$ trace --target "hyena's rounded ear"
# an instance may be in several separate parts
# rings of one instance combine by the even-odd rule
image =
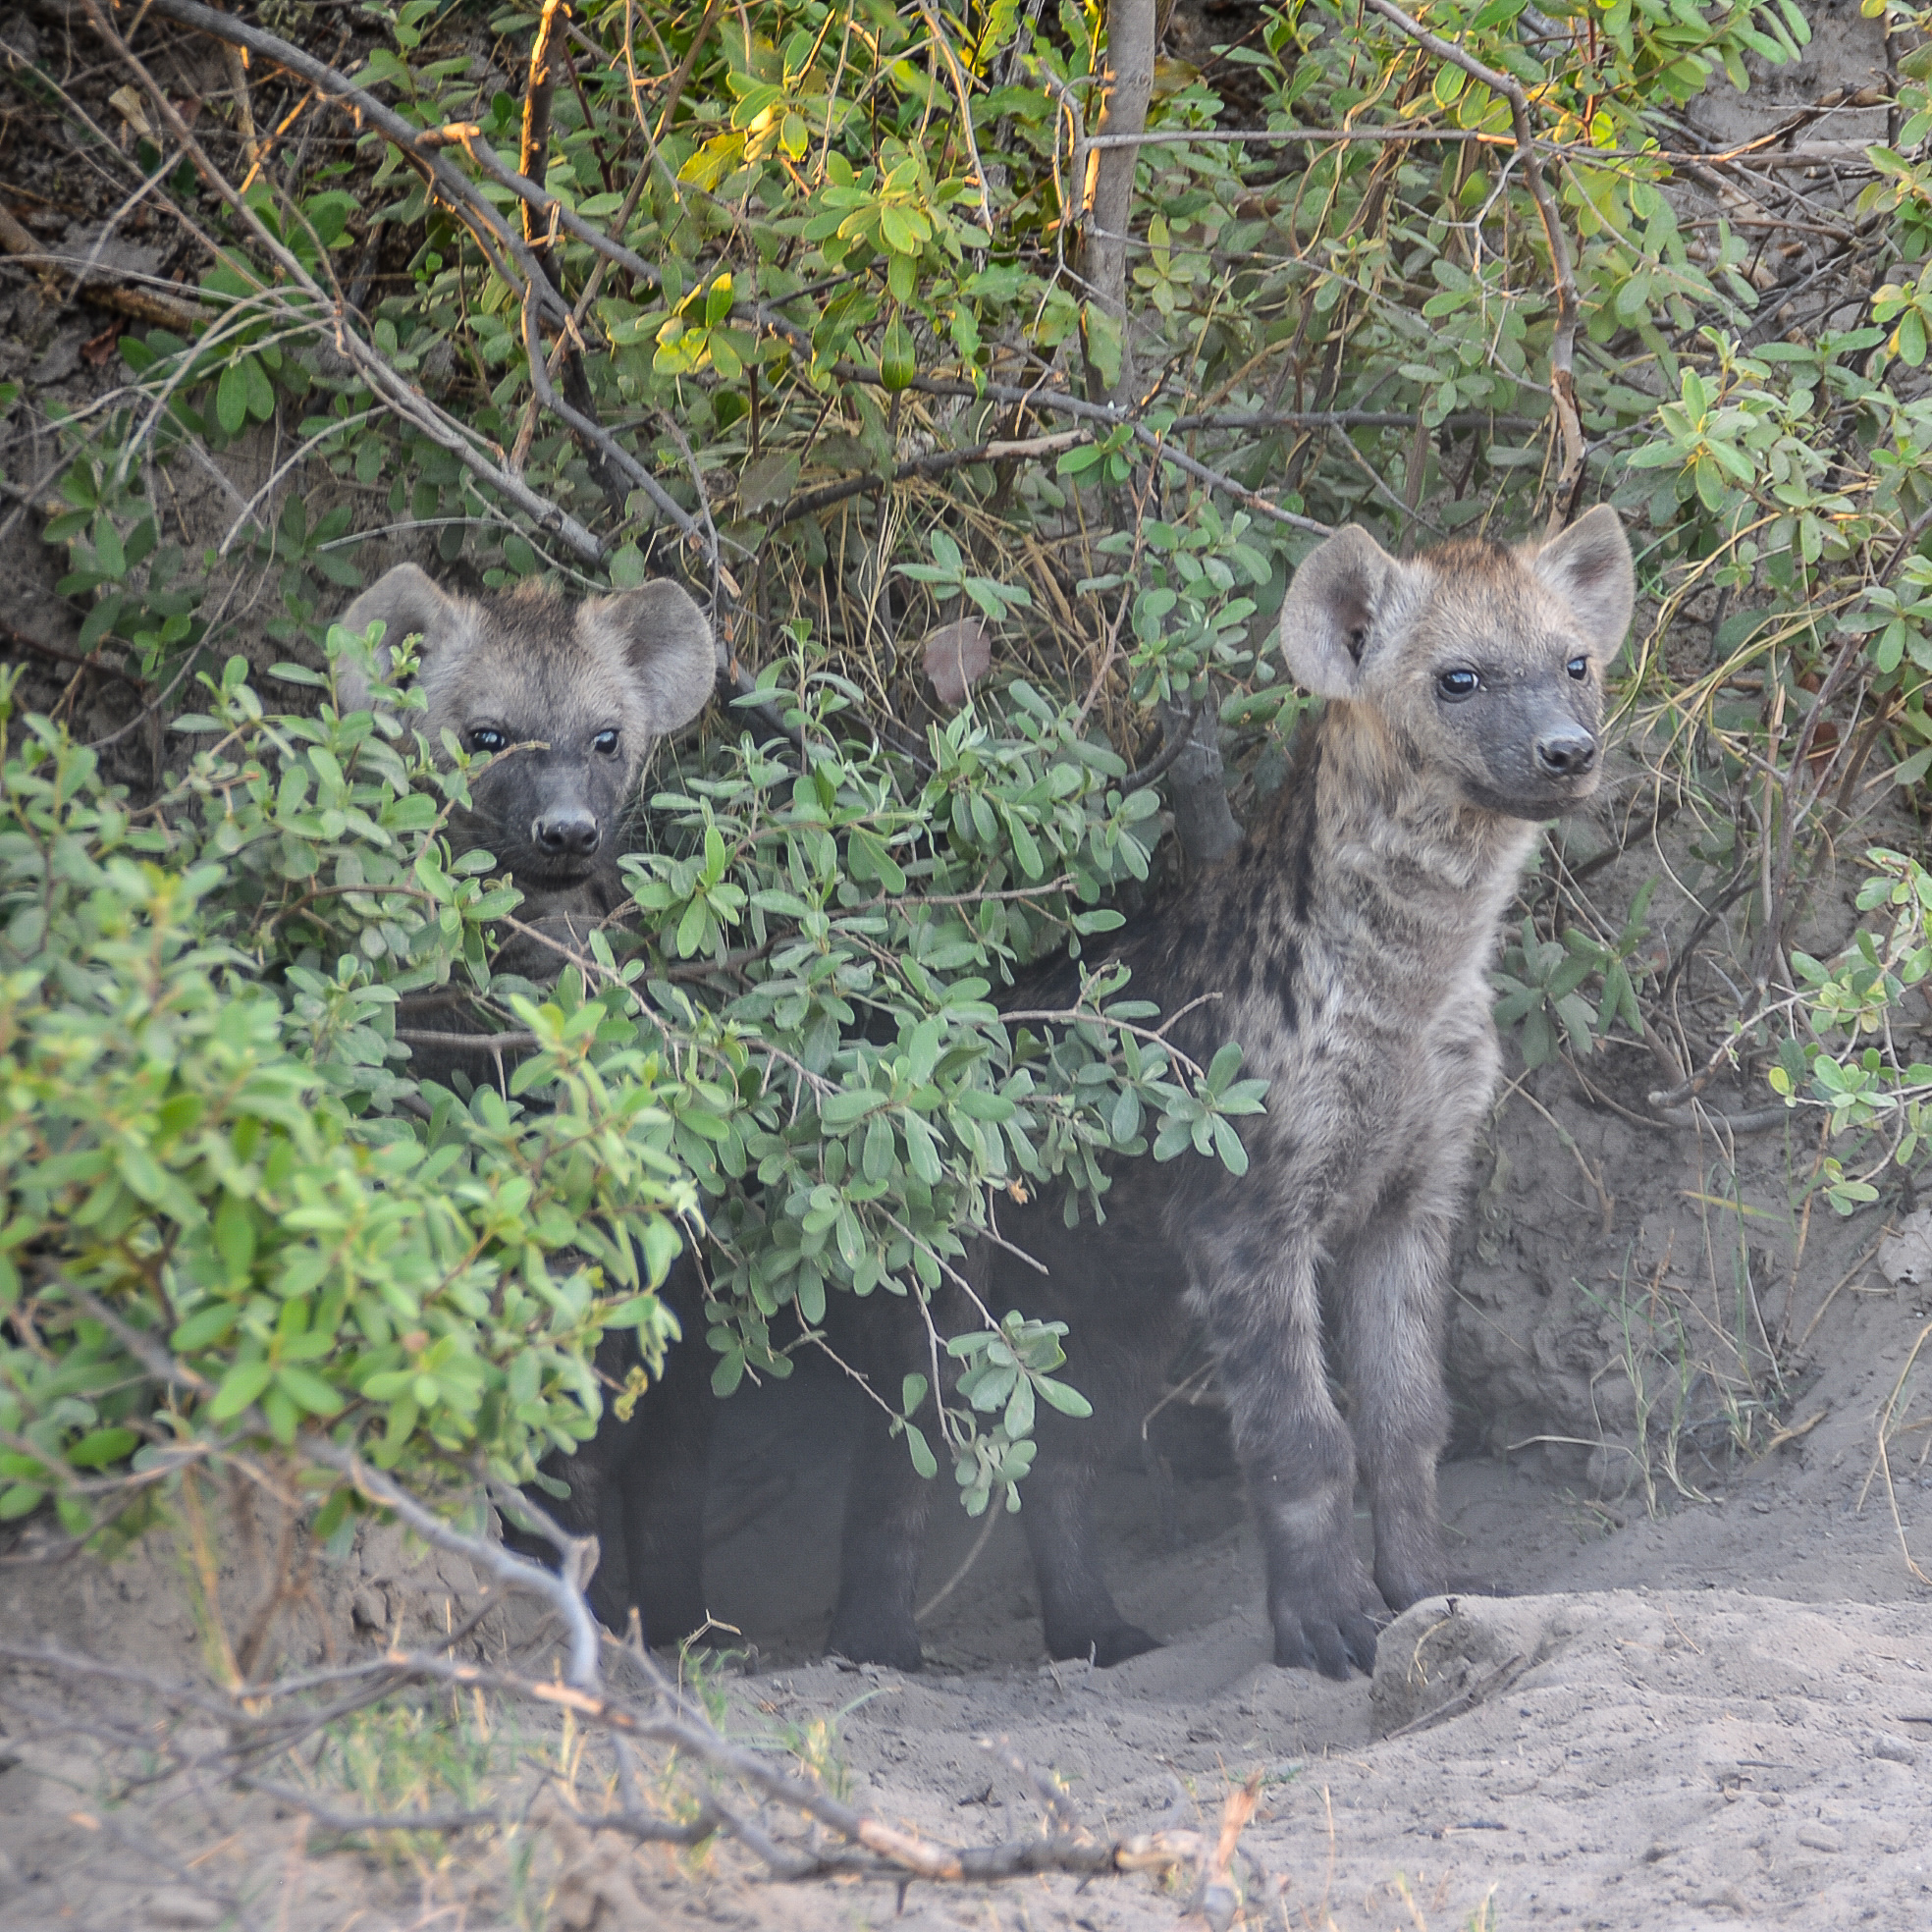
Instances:
[[[1285,665],[1296,681],[1311,693],[1326,698],[1351,698],[1359,688],[1364,658],[1372,637],[1376,617],[1396,564],[1365,530],[1349,525],[1321,544],[1301,564],[1292,580],[1280,616],[1280,642]]]
[[[421,568],[411,563],[395,566],[354,600],[336,621],[344,628],[358,635],[379,619],[385,624],[384,639],[375,652],[375,671],[382,681],[388,680],[394,646],[410,634],[422,634],[427,650],[453,603]],[[338,694],[343,714],[367,709],[369,685],[360,665],[346,660],[338,671]]]
[[[1535,554],[1531,566],[1544,583],[1570,606],[1595,657],[1607,662],[1622,646],[1631,621],[1636,591],[1633,558],[1620,516],[1609,505],[1598,505]]]
[[[718,653],[710,623],[694,601],[675,583],[661,578],[619,595],[597,601],[597,615],[616,634],[646,699],[652,734],[661,736],[686,724],[702,711],[712,692],[718,673]]]

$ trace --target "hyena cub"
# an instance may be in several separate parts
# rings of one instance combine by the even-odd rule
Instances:
[[[1212,1347],[1265,1557],[1275,1661],[1340,1676],[1371,1666],[1379,1622],[1446,1583],[1434,1487],[1448,1418],[1440,1366],[1450,1249],[1475,1132],[1491,1100],[1499,1061],[1487,970],[1501,918],[1539,823],[1584,800],[1597,786],[1602,671],[1626,634],[1635,593],[1631,554],[1615,512],[1600,507],[1542,548],[1459,541],[1410,563],[1390,558],[1361,529],[1343,529],[1296,572],[1280,620],[1287,669],[1327,705],[1301,738],[1277,800],[1228,858],[1120,934],[1116,954],[1167,1012],[1204,1000],[1172,1036],[1199,1062],[1231,1037],[1268,1087],[1266,1115],[1245,1124],[1251,1170],[1242,1182],[1195,1158],[1123,1169],[1105,1200],[1107,1220],[1067,1229],[1055,1199],[1002,1216],[1002,1235],[1047,1265],[1046,1277],[989,1244],[975,1260],[986,1304],[1069,1321],[1067,1377],[1095,1400],[1095,1420],[1077,1423],[1043,1408],[1023,1504],[1050,1654],[1114,1664],[1155,1641],[1120,1617],[1100,1571],[1088,1502],[1097,1473],[1146,1413],[1191,1315]],[[848,1657],[914,1668],[921,1658],[912,1610],[929,1486],[883,1431],[862,1450],[848,1501],[842,1582],[830,1646]],[[875,1371],[922,1368],[925,1348],[908,1323],[880,1337]],[[1021,1004],[1058,1004],[1076,991],[1076,970],[1062,961],[1029,979]],[[1373,1575],[1358,1555],[1352,1521],[1358,1472],[1373,1504]],[[1329,1390],[1328,1337],[1349,1389],[1347,1421]]]
[[[353,602],[339,621],[358,633],[380,618],[386,627],[380,667],[387,672],[390,646],[420,633],[418,680],[428,707],[418,727],[433,746],[447,727],[468,752],[493,756],[470,779],[471,808],[450,824],[455,850],[488,849],[526,896],[517,917],[552,939],[572,943],[623,902],[618,867],[620,822],[653,742],[699,714],[713,689],[717,661],[711,626],[690,597],[668,580],[574,606],[534,584],[508,596],[474,599],[447,594],[414,564],[395,567]],[[663,1292],[687,1339],[670,1352],[664,1378],[623,1424],[608,1409],[595,1442],[552,1469],[574,1492],[560,1514],[574,1530],[598,1533],[604,1554],[590,1595],[603,1620],[621,1631],[634,1605],[652,1641],[675,1640],[705,1622],[701,1562],[706,1463],[714,1406],[703,1345],[701,1284],[687,1258],[676,1265]],[[500,951],[495,965],[542,982],[556,978],[562,956],[539,940],[523,939]],[[485,1055],[435,1048],[417,1062],[426,1077],[445,1078],[455,1064],[473,1076],[488,1070]],[[628,1334],[610,1338],[599,1368],[620,1380],[633,1354]],[[366,689],[352,676],[338,688],[345,712],[366,704]]]
[[[666,580],[573,606],[536,583],[505,596],[475,599],[446,594],[415,564],[395,567],[354,600],[339,621],[357,632],[379,618],[387,625],[380,663],[387,670],[389,647],[417,632],[422,638],[417,678],[428,708],[418,727],[434,747],[447,727],[471,754],[502,754],[472,779],[470,810],[454,818],[449,832],[455,850],[488,849],[525,894],[524,919],[600,917],[620,902],[617,832],[643,761],[655,740],[700,713],[717,676],[715,645],[707,619],[681,588]],[[345,711],[367,701],[358,680],[350,678],[341,692]]]

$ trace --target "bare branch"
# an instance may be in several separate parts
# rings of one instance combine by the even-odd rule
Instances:
[[[1365,0],[1365,4],[1439,60],[1450,63],[1510,101],[1517,152],[1545,233],[1557,299],[1557,312],[1552,333],[1549,385],[1562,442],[1563,463],[1557,479],[1550,532],[1554,535],[1566,522],[1583,471],[1585,450],[1574,380],[1574,351],[1580,309],[1571,256],[1558,208],[1543,172],[1527,96],[1520,81],[1486,66],[1459,46],[1427,30],[1389,0]]]
[[[582,1594],[569,1577],[557,1575],[500,1545],[457,1530],[407,1493],[396,1480],[367,1464],[353,1449],[317,1436],[304,1439],[305,1452],[347,1477],[362,1496],[395,1513],[407,1528],[435,1546],[466,1557],[510,1586],[545,1598],[559,1611],[571,1637],[569,1683],[585,1690],[599,1683],[599,1638],[597,1627]],[[563,1537],[548,1517],[525,1501],[530,1518],[555,1536]],[[564,1544],[592,1540],[563,1538]]]
[[[1102,106],[1095,139],[1089,140],[1082,193],[1081,276],[1093,291],[1095,305],[1103,310],[1119,332],[1119,368],[1109,393],[1116,399],[1134,386],[1133,353],[1127,325],[1126,263],[1137,157],[1133,146],[1100,145],[1108,135],[1136,136],[1143,132],[1153,87],[1155,51],[1155,0],[1107,0]],[[1086,351],[1092,394],[1103,393],[1091,342]]]
[[[567,59],[554,44],[559,11],[566,23],[571,16],[567,0],[544,0],[537,30],[531,44],[517,173],[539,185],[547,179],[550,150],[550,125],[557,62]],[[555,287],[556,277],[549,260],[550,242],[548,230],[538,228],[535,208],[526,200],[522,211],[523,237],[539,266]]]

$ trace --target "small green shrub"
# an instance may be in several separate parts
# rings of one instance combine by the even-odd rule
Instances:
[[[98,1515],[72,1473],[167,1469],[239,1428],[291,1444],[303,1428],[353,1433],[382,1465],[423,1474],[475,1462],[526,1481],[543,1454],[586,1439],[603,1406],[590,1359],[607,1328],[634,1328],[647,1366],[676,1334],[655,1293],[681,1242],[708,1219],[718,1389],[750,1372],[782,1373],[825,1316],[827,1290],[936,1289],[996,1189],[1070,1179],[1069,1213],[1106,1189],[1101,1154],[1193,1148],[1243,1164],[1231,1120],[1261,1104],[1232,1048],[1205,1072],[1182,1061],[1103,972],[1065,1014],[1009,1026],[988,996],[1003,963],[1118,924],[1101,890],[1146,872],[1151,794],[1120,792],[1121,762],[1035,692],[1017,685],[1010,734],[970,712],[932,733],[933,773],[832,731],[844,699],[814,685],[804,772],[741,742],[729,771],[655,801],[688,853],[631,860],[644,944],[620,962],[603,932],[550,992],[490,972],[491,937],[520,901],[477,851],[453,858],[441,833],[449,806],[466,802],[466,758],[441,768],[405,724],[419,697],[382,685],[383,713],[336,714],[331,680],[282,667],[324,687],[320,717],[267,714],[236,659],[178,730],[204,743],[152,805],[134,811],[63,730],[30,716],[0,780],[0,1307],[9,1320],[0,1355],[0,1515],[22,1515],[52,1491],[76,1534]],[[1013,1316],[987,1343],[1008,1354],[997,1420],[982,1427],[976,1384],[944,1422],[976,1509],[1025,1471],[1036,1396],[1068,1407],[1053,1329]],[[458,1094],[415,1079],[397,1032],[400,1002],[454,981],[476,991],[529,1041],[510,1079]],[[744,988],[721,999],[693,960]]]

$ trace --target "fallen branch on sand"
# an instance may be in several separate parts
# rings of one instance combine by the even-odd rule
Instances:
[[[1026,1764],[1001,1740],[981,1741],[1039,1794],[1045,1811],[1039,1828],[995,1843],[957,1845],[927,1838],[846,1799],[816,1779],[726,1736],[712,1716],[632,1636],[625,1643],[597,1629],[584,1592],[596,1560],[595,1540],[571,1536],[520,1492],[486,1483],[491,1499],[559,1551],[562,1569],[554,1572],[487,1537],[454,1528],[346,1445],[315,1439],[303,1445],[310,1458],[433,1545],[465,1558],[493,1580],[483,1605],[428,1646],[393,1643],[376,1655],[258,1682],[191,1683],[76,1653],[57,1644],[0,1639],[0,1664],[12,1666],[0,1701],[13,1701],[22,1677],[41,1674],[86,1695],[145,1696],[193,1725],[194,1745],[163,1747],[161,1770],[143,1772],[140,1782],[185,1773],[272,1798],[327,1832],[350,1837],[543,1827],[542,1786],[490,1804],[363,1807],[317,1781],[293,1752],[326,1724],[395,1696],[431,1688],[489,1695],[550,1712],[611,1744],[619,1775],[604,1809],[557,1792],[558,1815],[590,1832],[614,1832],[634,1842],[693,1846],[715,1838],[736,1841],[777,1879],[793,1882],[829,1874],[946,1883],[979,1882],[1053,1872],[1083,1876],[1195,1867],[1187,1926],[1223,1928],[1265,1872],[1243,1856],[1251,1882],[1238,1890],[1231,1875],[1240,1834],[1255,1809],[1259,1779],[1228,1794],[1217,1832],[1171,1828],[1111,1838],[1088,1831],[1059,1782]],[[510,1591],[537,1595],[566,1632],[565,1666],[560,1676],[456,1655],[457,1647]],[[642,1777],[638,1751],[650,1751],[655,1773]],[[223,1742],[210,1745],[210,1718]]]

